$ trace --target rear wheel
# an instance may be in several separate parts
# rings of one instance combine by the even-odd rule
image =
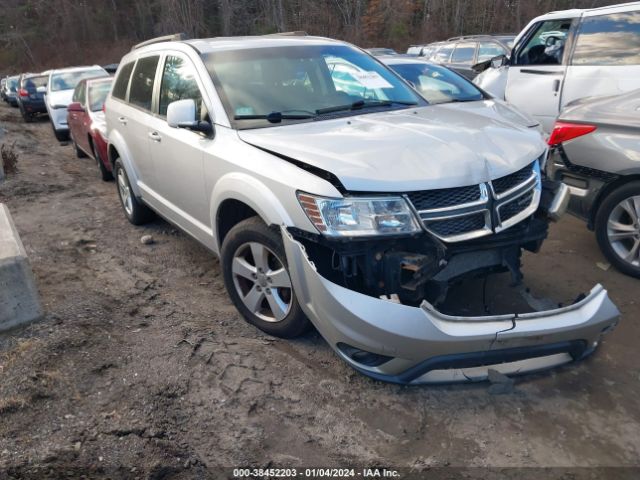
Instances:
[[[33,116],[25,111],[23,107],[20,107],[20,111],[23,119],[25,123],[31,123],[33,120]]]
[[[636,181],[624,185],[614,191],[605,198],[597,212],[595,224],[596,234],[599,245],[603,253],[614,266],[623,273],[640,278],[640,182]]]
[[[90,144],[92,151],[94,157],[98,165],[102,181],[108,181],[113,180],[113,176],[111,172],[107,169],[99,154],[97,149],[95,147],[94,143],[90,140]]]
[[[117,159],[115,163],[114,170],[119,198],[124,211],[125,215],[130,222],[135,225],[141,225],[147,223],[153,219],[155,215],[147,206],[137,199],[130,185],[129,180],[121,160]]]
[[[258,217],[252,217],[239,223],[229,231],[224,240],[221,253],[221,261],[226,288],[234,304],[247,321],[270,335],[286,338],[294,337],[303,333],[309,328],[310,324],[300,306],[292,286],[281,236],[278,232],[271,229]]]

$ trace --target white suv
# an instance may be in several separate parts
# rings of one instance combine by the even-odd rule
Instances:
[[[99,66],[96,65],[87,67],[74,67],[52,70],[49,73],[45,98],[45,103],[54,134],[57,140],[62,141],[68,140],[69,136],[69,127],[67,123],[67,107],[72,102],[72,98],[75,88],[80,81],[86,78],[108,76],[108,73]]]
[[[324,38],[287,36],[202,39],[149,41],[135,48],[122,59],[106,108],[109,154],[126,218],[136,225],[152,219],[153,211],[168,219],[220,256],[225,283],[232,300],[248,322],[273,335],[292,337],[305,331],[311,321],[339,356],[359,371],[376,378],[403,383],[437,382],[486,378],[489,367],[508,373],[532,371],[581,358],[594,351],[602,334],[615,325],[619,313],[600,285],[568,306],[538,313],[527,308],[511,314],[463,317],[460,308],[447,303],[448,290],[460,280],[510,270],[515,284],[521,282],[520,256],[523,249],[537,251],[547,233],[549,215],[558,215],[568,200],[567,190],[540,175],[548,151],[537,129],[486,113],[497,105],[482,96],[463,104],[431,105],[379,61],[352,45]]]
[[[581,98],[619,94],[637,89],[640,85],[640,2],[631,2],[624,4],[584,10],[577,9],[552,12],[533,19],[517,37],[510,58],[498,57],[492,62],[496,68],[489,68],[474,79],[475,83],[498,98],[502,98],[539,121],[546,132],[551,132],[555,120],[564,107]]]

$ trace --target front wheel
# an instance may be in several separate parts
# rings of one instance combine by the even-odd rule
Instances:
[[[56,129],[52,122],[52,127],[55,138],[60,142],[65,142],[69,140],[69,132],[65,130],[56,130]]]
[[[117,159],[115,163],[114,170],[119,199],[124,211],[126,218],[134,225],[140,225],[150,222],[154,217],[154,213],[149,208],[136,198],[135,194],[132,189],[127,175],[121,160]]]
[[[628,183],[617,189],[605,198],[597,212],[595,223],[596,236],[600,247],[603,253],[614,266],[623,273],[640,279],[640,182],[636,181]]]
[[[298,337],[309,328],[310,324],[300,306],[292,286],[282,240],[280,233],[271,229],[258,217],[252,217],[239,223],[229,231],[224,240],[221,253],[221,261],[225,285],[232,301],[247,321],[270,335],[286,338]]]

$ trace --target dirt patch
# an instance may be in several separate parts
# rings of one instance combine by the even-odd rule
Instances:
[[[16,109],[0,105],[1,127],[7,130],[3,142],[15,142],[20,161],[19,171],[0,186],[0,200],[8,204],[31,260],[47,315],[44,321],[0,338],[0,470],[17,477],[52,478],[86,475],[91,478],[215,478],[218,467],[251,466],[315,466],[382,465],[412,468],[418,473],[440,467],[631,466],[640,462],[640,366],[637,346],[640,342],[638,281],[596,266],[602,259],[592,234],[579,221],[569,218],[554,226],[541,254],[525,257],[525,278],[539,291],[570,299],[601,281],[623,312],[622,322],[591,359],[553,372],[517,378],[512,394],[491,395],[487,384],[407,388],[371,381],[342,364],[316,332],[291,342],[270,338],[244,322],[230,303],[223,286],[218,262],[206,249],[161,220],[143,228],[131,227],[121,212],[113,183],[101,182],[95,161],[75,158],[72,148],[56,142],[46,119],[30,124],[22,123]],[[154,243],[145,246],[139,241],[143,235],[153,235]]]

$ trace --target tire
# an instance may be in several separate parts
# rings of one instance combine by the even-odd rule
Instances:
[[[70,135],[77,158],[86,158],[89,156],[81,149],[80,149],[72,135]]]
[[[114,179],[112,172],[109,171],[104,164],[95,148],[93,141],[90,141],[90,145],[92,150],[93,155],[98,165],[102,181],[110,181]]]
[[[69,133],[68,131],[64,131],[56,130],[52,122],[52,127],[54,134],[55,138],[60,142],[65,142],[69,140]]]
[[[118,193],[118,197],[126,217],[134,225],[142,225],[147,223],[155,218],[154,212],[137,199],[131,188],[126,171],[120,159],[117,159],[114,166],[114,175],[116,179],[116,186]]]
[[[595,223],[596,236],[601,250],[610,263],[623,273],[640,279],[640,181],[633,181],[618,188],[608,195],[601,204],[596,214]],[[614,234],[618,235],[617,239],[609,237]],[[613,225],[619,225],[617,229]]]
[[[32,115],[31,115],[24,111],[24,110],[21,106],[20,108],[20,112],[23,119],[25,123],[30,123],[34,120],[33,119]]]
[[[310,328],[310,323],[301,308],[291,284],[283,243],[280,233],[270,228],[258,217],[252,217],[239,223],[230,230],[224,240],[221,251],[221,262],[225,285],[231,299],[238,310],[248,322],[268,334],[283,338],[291,338],[301,335]],[[253,251],[259,251],[264,261],[257,260],[253,255]],[[243,274],[234,273],[234,266],[239,260],[241,268],[235,267],[235,271]],[[277,305],[276,309],[279,313],[275,314],[272,305]],[[248,308],[251,303],[257,307]],[[268,275],[274,272],[281,272],[274,275]]]

